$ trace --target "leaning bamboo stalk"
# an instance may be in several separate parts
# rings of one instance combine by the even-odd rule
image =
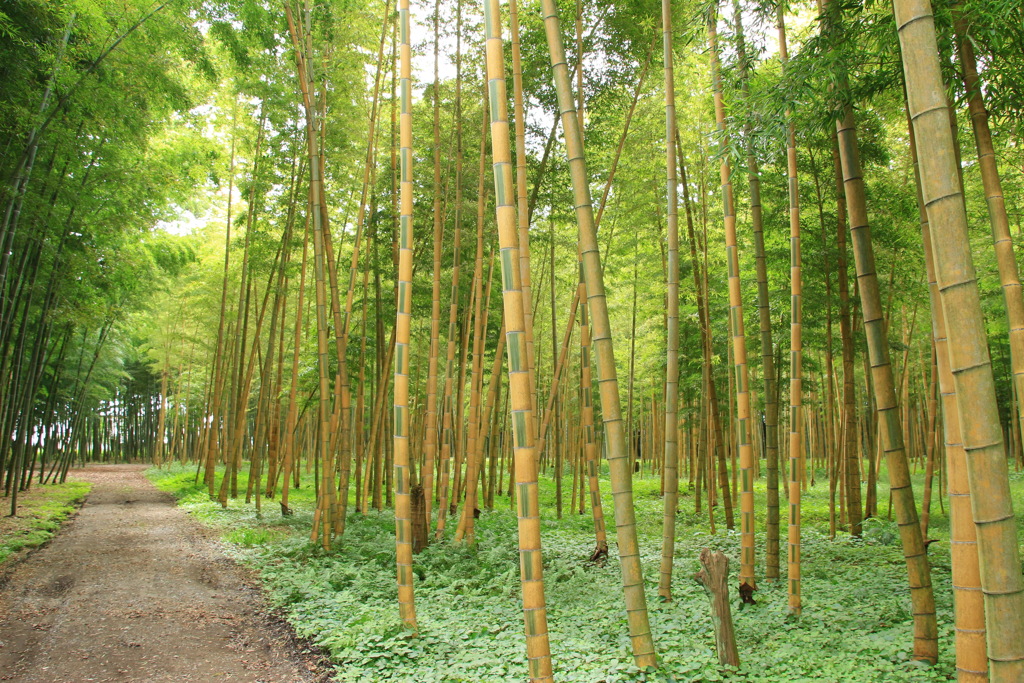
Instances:
[[[920,157],[921,188],[932,237],[932,249],[942,310],[945,315],[952,371],[960,414],[973,416],[962,423],[973,516],[976,528],[988,641],[989,675],[994,682],[1024,680],[1024,587],[1009,486],[1008,471],[977,283],[968,239],[966,210],[958,174],[931,7],[920,0],[894,0],[894,12],[900,40],[907,88],[907,104],[919,148],[926,147],[930,154]]]
[[[307,218],[304,234],[302,262],[301,262],[299,286],[297,291],[290,387],[289,392],[289,406],[286,421],[285,440],[284,468],[280,503],[283,515],[289,515],[288,496],[290,479],[295,460],[295,455],[299,452],[297,435],[298,411],[297,393],[298,389],[300,351],[302,338],[303,301],[305,292],[310,226]]]
[[[380,451],[382,447],[380,442],[383,432],[386,399],[388,386],[387,375],[391,370],[395,353],[395,345],[397,330],[393,328],[385,351],[382,351],[383,357],[378,359],[379,374],[371,416],[371,428],[367,445],[365,449],[364,462],[365,471],[363,479],[362,506],[361,513],[367,513],[371,503],[371,483],[376,477],[376,487],[380,488],[380,472],[374,468],[382,468],[381,459],[382,455]],[[379,509],[379,491],[376,491],[377,503]]]
[[[655,666],[656,658],[649,622],[637,536],[629,458],[623,426],[609,315],[604,285],[581,133],[575,111],[556,7],[553,0],[542,0],[542,8],[570,169],[589,305],[592,317],[594,346],[597,353],[602,412],[612,486],[620,561],[632,649],[636,665],[640,667]]]
[[[501,258],[503,302],[506,333],[517,489],[520,566],[527,647],[528,673],[531,681],[553,681],[544,592],[536,463],[533,452],[534,431],[526,350],[525,312],[523,305],[516,212],[512,194],[512,166],[510,153],[500,9],[497,0],[487,0],[485,7],[486,65],[490,111],[496,211]]]
[[[594,426],[592,395],[591,336],[586,306],[580,307],[580,362],[581,366],[580,395],[580,413],[582,446],[590,498],[592,516],[595,532],[595,549],[589,558],[595,562],[608,554],[607,536],[598,477],[600,465],[600,459]],[[583,497],[581,480],[580,504],[582,512]],[[586,287],[581,274],[581,281],[578,289]]]
[[[325,220],[325,244],[329,261],[329,279],[332,295],[332,313],[335,325],[335,340],[338,370],[336,374],[335,403],[332,419],[333,433],[332,454],[340,450],[340,475],[337,488],[338,506],[334,523],[335,532],[339,535],[344,534],[349,494],[350,472],[352,463],[351,402],[347,357],[350,324],[367,202],[367,197],[376,175],[376,164],[372,163],[376,149],[376,128],[382,70],[376,70],[370,114],[368,121],[366,162],[356,224],[356,233],[354,238],[345,303],[344,316],[340,309],[340,295],[337,273],[337,263],[334,258],[329,231]],[[390,16],[390,1],[386,0],[384,16],[378,45],[377,62],[383,63],[383,52]],[[319,168],[323,174],[323,164]]]
[[[475,276],[477,293],[474,315],[474,332],[468,431],[466,453],[466,487],[465,500],[454,540],[459,543],[465,537],[467,526],[473,526],[468,520],[475,512],[476,495],[475,490],[479,473],[479,446],[483,439],[482,426],[481,396],[483,385],[483,359],[485,348],[484,338],[486,331],[487,314],[489,307],[493,269],[493,253],[488,274],[486,298],[480,294],[483,283],[482,271],[483,251],[483,216],[479,220],[477,272]],[[482,213],[484,204],[484,196],[481,192],[479,204]]]
[[[708,410],[703,428],[714,426],[717,430],[718,438],[714,439],[714,450],[710,446],[713,440],[706,435],[702,442],[707,450],[706,477],[713,484],[715,463],[711,459],[715,452],[720,456],[714,461],[721,465],[719,480],[723,497],[727,528],[733,529],[733,516],[731,498],[724,466],[724,455],[722,451],[721,427],[716,390],[712,375],[712,332],[708,307],[708,299],[704,282],[706,278],[706,264],[702,269],[697,250],[697,241],[690,209],[687,174],[682,151],[682,142],[677,127],[676,138],[688,233],[691,262],[701,335],[702,357],[702,386],[706,387],[703,399]],[[712,501],[715,493],[713,485],[708,488],[709,508],[713,527],[713,516]],[[712,429],[712,436],[716,430]]]
[[[560,471],[560,460],[562,444],[566,441],[563,437],[564,431],[561,424],[565,412],[558,409],[564,404],[564,384],[562,390],[557,392],[552,414],[556,425],[553,435],[553,446],[546,455],[548,460],[556,460],[555,487],[556,517],[561,520],[562,508],[562,497]],[[556,309],[556,299],[555,252],[556,244],[554,222],[549,215],[549,236],[550,240],[549,261],[549,285],[551,324],[551,351],[553,359],[556,352],[556,332],[557,328]],[[571,320],[567,324],[573,324]]]
[[[926,410],[927,430],[923,438],[926,467],[921,519],[922,533],[923,537],[927,540],[929,528],[933,482],[935,470],[936,451],[938,446],[936,436],[937,406],[938,402],[937,371],[933,343],[930,364],[930,378],[927,385]]]
[[[333,486],[329,483],[327,474],[332,471],[329,443],[330,439],[331,399],[327,333],[327,308],[325,252],[322,225],[324,218],[323,213],[319,147],[315,112],[309,87],[310,80],[299,42],[297,26],[293,20],[290,6],[285,2],[286,15],[293,43],[305,111],[310,174],[310,205],[313,218],[314,253],[315,307],[317,326],[317,349],[319,380],[319,410],[320,424],[317,445],[322,471],[314,516],[311,541],[319,540],[324,549],[329,549],[331,544],[330,517],[333,512],[330,503]]]
[[[843,374],[843,406],[841,422],[841,451],[838,458],[833,461],[836,481],[840,498],[840,526],[848,520],[850,533],[856,537],[862,534],[862,524],[860,500],[860,481],[857,475],[857,423],[854,345],[854,322],[851,318],[846,231],[846,199],[843,193],[841,165],[837,144],[833,151],[837,195],[843,199],[837,201],[837,222],[837,248],[839,255],[837,260],[838,288],[840,303],[840,328]]]
[[[227,295],[230,260],[232,203],[235,171],[235,112],[233,108],[233,117],[229,173],[229,190],[227,200],[227,216],[225,226],[225,252],[217,340],[214,353],[214,387],[210,401],[211,425],[205,461],[204,483],[207,487],[209,498],[214,499],[216,457],[218,452],[219,440],[219,426],[221,415],[227,412],[222,407],[224,359],[226,355],[225,320],[227,312]]]
[[[466,494],[461,523],[455,537],[456,542],[464,539],[469,546],[475,542],[475,518],[477,511],[478,496],[477,491],[480,471],[486,453],[483,429],[489,429],[492,421],[492,414],[500,381],[503,355],[505,351],[505,328],[504,323],[500,330],[490,375],[487,393],[481,414],[478,420],[478,427],[473,449],[469,453]]]
[[[246,499],[247,504],[254,490],[256,494],[256,510],[261,511],[261,492],[260,482],[263,470],[264,452],[269,463],[268,480],[272,479],[276,466],[276,428],[278,421],[278,414],[271,414],[279,388],[275,382],[275,351],[280,333],[283,329],[284,305],[286,289],[286,272],[290,259],[294,213],[290,210],[279,249],[279,255],[276,265],[276,282],[273,288],[274,295],[265,356],[262,360],[254,434],[256,441],[257,449],[251,460]],[[294,164],[290,194],[294,195]],[[259,347],[259,336],[254,339],[254,346]],[[268,282],[267,293],[271,292],[270,282]]]
[[[463,477],[463,463],[467,456],[470,428],[474,416],[473,391],[477,386],[478,375],[476,367],[469,358],[470,342],[480,317],[480,301],[482,294],[483,231],[486,211],[486,153],[488,122],[486,101],[483,110],[479,160],[477,195],[477,254],[471,286],[470,300],[466,310],[472,312],[464,321],[460,359],[459,376],[454,415],[456,419],[455,443],[458,447],[455,452],[452,495],[448,513],[454,515],[465,485]],[[470,374],[470,413],[467,420],[463,417],[463,399],[467,369]]]
[[[581,302],[586,300],[586,283],[581,280],[570,306],[570,310],[566,323],[566,328],[557,357],[554,373],[549,390],[550,396],[539,427],[536,452],[538,460],[546,444],[546,434],[551,418],[554,401],[554,396],[558,389],[568,350],[568,345],[575,322],[577,309]],[[650,60],[648,60],[638,81],[630,108],[627,112],[626,119],[605,185],[595,219],[595,230],[599,228],[610,190],[614,181],[616,167],[627,138],[631,119],[639,97]]]
[[[578,290],[571,305],[565,331],[561,343],[557,361],[549,390],[549,395],[535,448],[536,458],[538,459],[546,444],[547,432],[549,428],[554,410],[554,405],[560,384],[560,380],[567,364],[568,354],[572,332],[575,326],[575,317],[581,298]]]

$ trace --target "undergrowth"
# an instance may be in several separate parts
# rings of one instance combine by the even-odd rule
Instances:
[[[614,526],[609,523],[613,556],[602,566],[586,561],[594,545],[589,515],[567,514],[555,520],[553,482],[542,477],[542,532],[551,648],[557,680],[602,683],[633,681],[941,681],[954,679],[952,608],[947,515],[933,502],[930,556],[938,610],[940,661],[932,667],[911,660],[912,620],[905,568],[895,524],[886,519],[887,488],[879,485],[879,518],[867,521],[862,540],[842,533],[834,540],[828,539],[828,488],[820,483],[804,495],[803,562],[803,616],[788,616],[785,581],[760,581],[754,606],[732,603],[742,666],[731,670],[718,666],[707,598],[693,578],[700,549],[707,546],[727,553],[734,577],[738,568],[739,533],[727,531],[719,517],[717,534],[707,532],[707,514],[694,515],[692,492],[681,495],[672,603],[657,600],[662,502],[657,478],[638,478],[634,487],[651,622],[661,669],[642,673],[632,664],[614,547]],[[431,545],[415,558],[415,593],[419,632],[415,636],[402,629],[396,603],[394,524],[391,511],[350,514],[343,542],[329,553],[308,542],[313,501],[312,486],[292,492],[293,516],[283,518],[275,501],[263,501],[262,516],[238,500],[223,509],[210,499],[190,468],[148,472],[158,486],[175,494],[181,505],[199,520],[218,527],[236,556],[259,570],[272,603],[284,608],[297,632],[327,650],[337,666],[337,681],[491,682],[526,679],[515,515],[506,496],[478,518],[476,546],[455,545],[449,540]],[[763,530],[764,490],[757,489],[758,528]],[[606,516],[612,517],[608,480],[602,481]],[[763,577],[763,534],[758,534],[758,574]],[[1013,483],[1019,506],[1024,479],[1014,474]],[[781,573],[785,576],[785,537]]]
[[[41,546],[52,538],[64,520],[73,514],[79,501],[85,498],[92,486],[87,482],[70,479],[62,484],[34,485],[29,491],[19,493],[17,516],[6,516],[10,506],[10,498],[0,498],[0,506],[3,506],[5,516],[0,517],[0,565],[20,551]]]

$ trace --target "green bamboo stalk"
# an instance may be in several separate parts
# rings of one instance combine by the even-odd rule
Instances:
[[[580,420],[582,428],[583,453],[587,475],[592,515],[595,533],[595,548],[589,559],[595,562],[607,556],[608,552],[606,529],[598,477],[600,460],[594,427],[594,413],[592,399],[591,336],[589,318],[586,305],[585,285],[582,269],[582,259],[580,259],[580,279],[576,296],[585,303],[579,307],[580,317],[580,360],[581,368],[580,391]]]
[[[972,516],[970,489],[954,381],[950,366],[948,338],[937,280],[928,217],[921,192],[920,173],[914,129],[908,113],[909,144],[913,163],[932,317],[932,325],[942,409],[950,510],[950,545],[954,599],[954,619],[956,666],[960,683],[981,683],[988,680],[984,602],[981,585],[976,531]]]
[[[841,117],[836,122],[840,159],[865,332],[882,447],[885,453],[890,477],[890,491],[907,567],[914,618],[913,658],[934,663],[937,659],[937,625],[930,569],[914,499],[897,402],[885,322],[867,213],[864,181],[860,163],[856,127],[852,106],[848,101],[839,104]],[[837,74],[841,83],[838,91],[845,91],[845,72],[840,70]],[[839,16],[833,16],[833,28],[838,29]],[[829,8],[829,12],[838,13],[838,9]],[[848,463],[856,470],[856,462]]]
[[[967,218],[958,173],[931,7],[926,0],[894,0],[894,12],[899,35],[907,87],[907,101],[918,147],[930,150],[920,157],[921,188],[932,236],[932,252],[950,351],[950,361],[960,414],[973,416],[962,424],[973,516],[976,527],[982,590],[984,594],[990,679],[999,683],[1024,680],[1024,587],[1008,478],[1008,470],[979,295],[967,231]]]
[[[311,534],[311,541],[319,541],[325,550],[330,548],[330,493],[334,490],[327,473],[331,471],[329,464],[330,421],[332,413],[327,333],[326,270],[322,227],[323,213],[319,147],[316,116],[309,87],[310,81],[300,45],[297,26],[293,20],[290,8],[286,2],[285,8],[294,47],[307,122],[307,145],[310,164],[310,207],[313,218],[312,223],[314,250],[315,309],[317,332],[317,351],[319,382],[319,434],[317,440],[318,455],[322,470]]]
[[[674,555],[675,521],[678,504],[678,447],[677,434],[679,363],[679,247],[677,162],[675,145],[676,121],[673,61],[671,0],[662,0],[662,8],[666,126],[666,187],[668,258],[667,271],[667,306],[665,402],[664,407],[664,501],[662,551],[658,595],[665,601],[671,601],[671,583]]]
[[[421,479],[425,498],[424,524],[430,525],[433,500],[433,477],[438,435],[437,404],[438,367],[440,320],[441,264],[443,241],[443,226],[441,204],[440,121],[439,34],[440,0],[434,0],[434,74],[433,97],[433,221],[433,266],[430,344],[428,364],[427,399],[425,423],[424,460]]]
[[[441,409],[442,414],[441,449],[438,498],[439,502],[435,540],[443,538],[449,506],[452,452],[455,448],[454,409],[454,369],[458,323],[458,297],[461,267],[462,177],[463,163],[462,144],[461,89],[461,48],[462,0],[457,0],[456,39],[455,129],[456,147],[455,170],[455,199],[452,277],[450,292],[447,345]]]

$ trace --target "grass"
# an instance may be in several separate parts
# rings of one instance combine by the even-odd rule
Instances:
[[[672,603],[658,602],[657,585],[662,503],[657,478],[639,478],[633,486],[652,627],[661,665],[657,672],[640,672],[631,663],[616,554],[602,567],[587,562],[594,538],[589,515],[565,514],[561,520],[554,519],[554,484],[547,475],[541,479],[545,579],[554,666],[558,680],[603,683],[634,681],[942,681],[954,679],[952,608],[947,515],[933,502],[930,550],[939,620],[940,660],[934,668],[910,660],[912,619],[904,564],[894,523],[884,519],[887,499],[884,477],[879,487],[880,518],[867,522],[862,540],[844,534],[828,539],[828,492],[821,482],[804,495],[803,576],[804,614],[797,620],[786,613],[786,581],[758,583],[757,604],[743,608],[734,600],[734,615],[742,666],[732,671],[717,665],[707,599],[693,578],[702,546],[727,552],[733,577],[738,569],[739,533],[726,531],[720,514],[717,535],[708,534],[706,514],[694,515],[692,492],[681,495]],[[415,558],[419,634],[415,637],[401,629],[396,603],[393,516],[390,512],[350,515],[344,541],[328,554],[308,542],[313,497],[311,485],[292,493],[293,517],[281,518],[276,502],[264,501],[264,515],[236,500],[223,509],[193,483],[194,468],[148,472],[158,486],[177,495],[181,504],[202,522],[219,527],[236,556],[259,569],[272,602],[284,608],[297,631],[328,650],[338,667],[338,681],[409,681],[438,682],[522,680],[526,677],[515,515],[506,496],[477,520],[477,544],[471,548],[446,542],[435,543]],[[1011,475],[1017,510],[1024,504],[1024,476]],[[614,544],[609,482],[603,479],[603,500]],[[764,481],[756,490],[759,530],[763,531]],[[758,563],[763,562],[763,533],[758,534]],[[922,474],[915,474],[915,489],[920,496]]]
[[[78,503],[84,499],[92,486],[87,482],[69,479],[65,483],[52,485],[34,485],[29,491],[18,493],[18,516],[0,516],[0,565],[21,551],[41,546],[51,539],[60,527],[62,522],[75,512]],[[0,497],[0,502],[6,514],[10,507],[10,498]]]

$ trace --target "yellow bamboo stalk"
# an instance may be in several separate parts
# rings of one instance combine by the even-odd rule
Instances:
[[[1010,360],[1015,396],[1024,396],[1024,298],[1011,236],[1003,191],[985,105],[982,96],[982,85],[978,74],[974,46],[967,34],[967,21],[962,15],[954,22],[963,78],[978,155],[978,162],[989,216],[1001,287],[1003,291],[1009,330]],[[1024,410],[1018,401],[1016,408],[1016,417],[1020,432],[1024,434]]]
[[[743,126],[748,176],[752,235],[754,248],[757,291],[757,304],[764,393],[765,422],[766,510],[765,528],[766,532],[765,576],[769,581],[779,578],[779,547],[778,418],[777,375],[772,337],[761,199],[759,168],[753,145],[754,136],[752,130],[749,112],[745,112]],[[740,0],[734,0],[734,18],[736,29],[736,42],[740,71],[740,94],[744,101],[748,99],[748,69]]]
[[[741,557],[739,576],[741,592],[756,590],[755,573],[753,478],[754,455],[750,437],[751,411],[738,251],[733,193],[731,180],[722,79],[718,52],[716,7],[708,21],[708,30],[712,76],[714,84],[714,105],[721,152],[720,177],[723,199],[723,212],[727,257],[733,363],[734,367],[737,427],[736,433],[740,475]]]
[[[787,565],[788,569],[788,608],[790,613],[799,615],[802,609],[801,594],[801,471],[803,436],[802,371],[802,284],[799,199],[799,182],[796,147],[795,126],[790,108],[787,106],[787,165],[790,229],[791,277],[790,411],[788,493],[789,504]],[[788,52],[784,17],[785,5],[779,2],[777,12],[780,59],[784,73],[788,62]]]
[[[485,4],[485,29],[486,67],[490,112],[496,212],[501,259],[503,300],[507,347],[516,481],[520,563],[529,679],[542,682],[553,680],[544,591],[536,462],[533,453],[534,417],[531,405],[518,233],[513,193],[512,170],[500,11],[497,0],[488,0]]]
[[[510,30],[510,38],[512,59],[515,147],[516,153],[516,181],[519,252],[519,266],[521,274],[527,359],[531,398],[531,409],[536,417],[538,406],[538,394],[536,382],[535,354],[532,295],[530,265],[529,225],[530,214],[527,193],[527,157],[525,143],[525,109],[522,76],[522,65],[517,0],[509,0]]]
[[[411,53],[409,0],[399,0],[400,43],[400,208],[398,287],[396,324],[394,385],[394,467],[397,577],[400,615],[406,627],[416,631],[416,617],[413,592],[411,494],[409,451],[409,392],[410,330],[412,306],[413,238],[413,182]]]

